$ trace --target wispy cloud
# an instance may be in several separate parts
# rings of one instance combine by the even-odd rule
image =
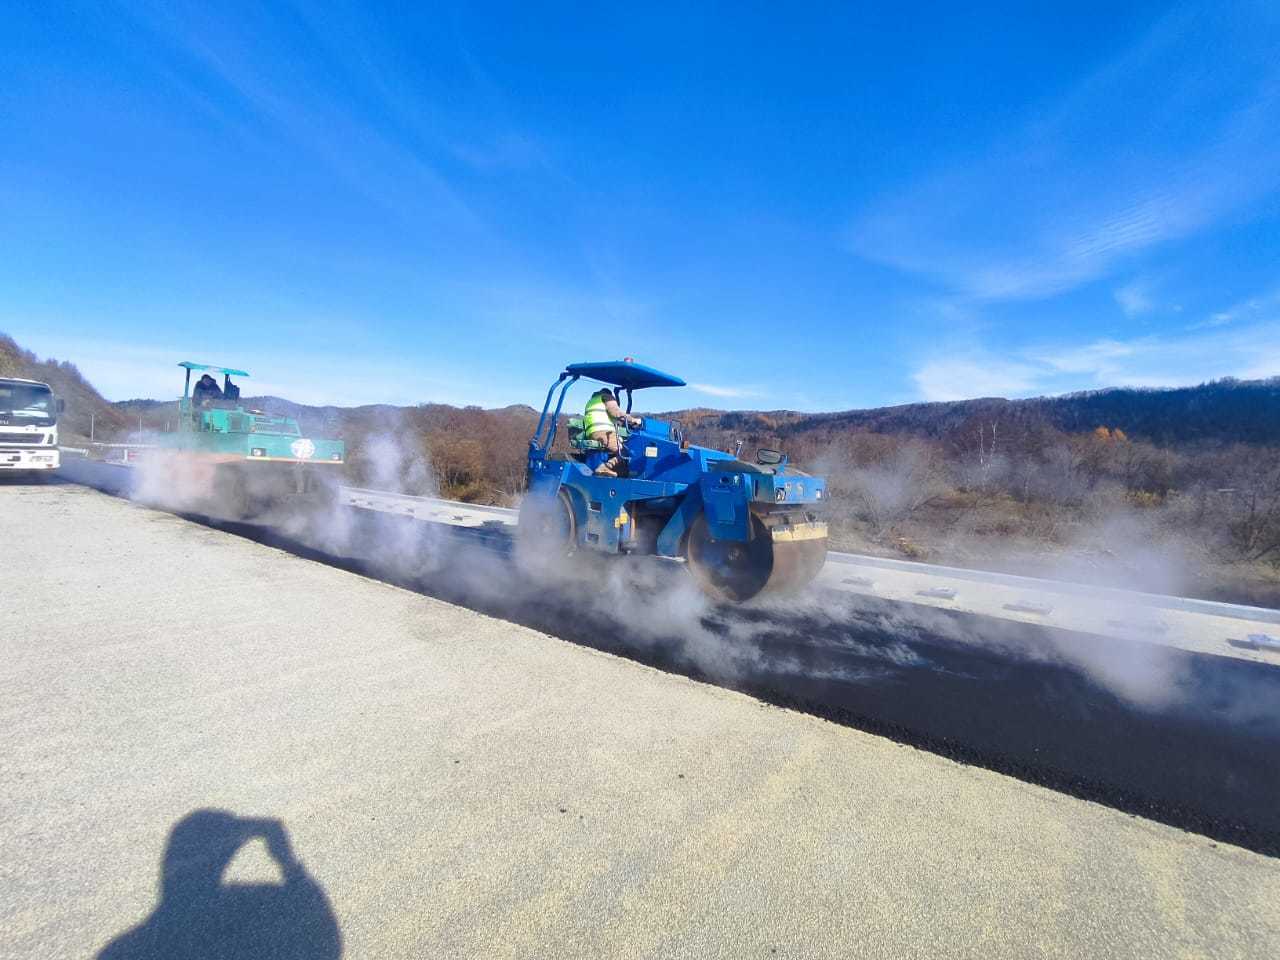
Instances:
[[[725,399],[740,399],[757,397],[761,396],[760,392],[751,389],[702,383],[690,383],[689,387],[696,391],[713,397]]]
[[[424,138],[403,134],[408,108],[377,66],[382,50],[370,50],[373,33],[367,22],[334,38],[327,23],[332,12],[295,10],[286,15],[263,9],[246,16],[225,16],[218,7],[170,4],[138,4],[122,11],[170,52],[186,61],[185,67],[207,85],[232,92],[264,135],[280,138],[301,149],[394,220],[408,227],[439,230],[444,227],[475,237],[488,235],[490,228],[443,170],[438,158],[449,154],[449,145],[437,139],[431,151],[423,149]],[[307,67],[309,46],[340,53],[321,62],[342,65],[344,84],[334,84],[332,75]],[[294,16],[305,22],[308,29],[287,29],[298,47],[284,55],[270,46],[268,38],[281,35],[281,21]],[[379,124],[350,92],[353,88],[378,99],[384,110],[396,116],[397,124]],[[181,91],[191,97],[194,88],[184,83]]]
[[[1225,309],[1214,312],[1204,318],[1189,325],[1188,329],[1193,330],[1220,327],[1241,322],[1248,323],[1280,313],[1280,291],[1274,291],[1266,295],[1252,297],[1236,303]]]
[[[1133,317],[1150,312],[1155,306],[1147,282],[1136,280],[1117,289],[1113,293],[1114,298],[1126,316]]]
[[[537,140],[526,134],[506,132],[491,138],[485,142],[455,143],[450,148],[454,156],[476,171],[484,173],[491,173],[538,169],[551,169],[551,163],[545,147]]]
[[[1034,360],[1044,368],[1066,374],[1089,374],[1096,379],[1105,377],[1124,369],[1124,365],[1142,351],[1150,349],[1157,340],[1149,337],[1142,340],[1124,342],[1110,339],[1101,339],[1084,345],[1051,349],[1034,356]]]
[[[980,348],[927,360],[912,374],[921,398],[928,400],[950,400],[989,396],[1019,397],[1116,386],[1153,387],[1190,385],[1232,376],[1250,380],[1280,376],[1280,312],[1275,316],[1241,327],[1222,328],[1190,333],[1125,339],[1100,339],[1083,343],[1045,344],[1006,355]]]
[[[1183,7],[1170,14],[1121,57],[1081,83],[1003,143],[988,144],[967,162],[911,185],[874,206],[848,228],[848,247],[864,258],[940,281],[957,293],[987,301],[1042,299],[1107,275],[1142,251],[1201,231],[1245,210],[1280,186],[1280,64],[1270,52],[1275,34],[1264,5],[1236,4],[1228,8]],[[1129,299],[1141,312],[1142,300]]]
[[[929,361],[915,371],[912,377],[922,398],[929,401],[948,401],[993,396],[1023,396],[1035,391],[1039,371],[1032,365],[1011,360],[1004,360],[985,354],[973,353],[966,356],[941,358]]]

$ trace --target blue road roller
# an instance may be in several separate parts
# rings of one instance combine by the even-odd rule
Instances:
[[[528,491],[519,511],[519,551],[545,565],[593,554],[661,557],[684,562],[700,587],[718,601],[743,602],[766,593],[795,591],[809,584],[824,566],[829,532],[821,513],[826,496],[825,479],[796,470],[779,450],[760,449],[750,463],[739,454],[692,445],[678,423],[646,417],[615,422],[618,452],[615,462],[604,442],[588,433],[588,417],[567,417],[567,450],[553,452],[567,394],[581,379],[608,387],[630,416],[635,390],[685,386],[682,379],[629,360],[569,364],[550,387],[528,453]],[[599,475],[597,468],[606,461],[618,463],[614,476]]]

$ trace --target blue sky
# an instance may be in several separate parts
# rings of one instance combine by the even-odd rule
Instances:
[[[175,394],[179,358],[240,365],[256,374],[251,388],[311,402],[537,403],[562,363],[628,355],[683,375],[693,385],[660,404],[821,410],[984,395],[1020,396],[1124,384],[1161,385],[1280,374],[1280,6],[1272,2],[1218,4],[926,5],[618,5],[610,10],[548,5],[192,4],[166,3],[6,4],[0,35],[0,328],[37,352],[75,360],[111,399]]]

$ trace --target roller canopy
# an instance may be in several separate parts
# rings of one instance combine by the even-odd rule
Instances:
[[[246,371],[186,361],[182,361],[178,365],[189,370],[199,371],[217,374],[233,375],[243,377],[248,377],[250,376]]]
[[[571,375],[589,378],[628,390],[652,387],[681,387],[686,385],[684,380],[638,363],[626,361],[606,361],[569,364],[565,371]]]

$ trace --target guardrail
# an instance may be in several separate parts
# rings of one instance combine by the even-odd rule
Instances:
[[[984,583],[997,583],[1032,590],[1050,588],[1057,593],[1087,596],[1091,598],[1110,597],[1122,602],[1139,603],[1146,606],[1280,624],[1280,610],[1192,598],[1188,598],[1126,590],[1118,588],[963,568],[831,551],[828,555],[828,562],[847,563],[865,567],[900,570]]]

